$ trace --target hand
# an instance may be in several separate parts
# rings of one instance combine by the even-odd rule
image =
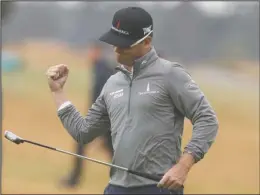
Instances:
[[[63,64],[61,64],[59,65],[53,66],[48,69],[46,73],[46,75],[48,78],[48,83],[50,88],[52,92],[56,92],[62,90],[64,85],[66,81],[68,76],[69,70],[67,66]]]
[[[161,180],[158,184],[157,187],[162,188],[167,188],[170,190],[176,190],[182,188],[188,174],[189,170],[190,169],[186,166],[182,164],[178,163],[179,164],[174,165],[171,169],[167,171]]]

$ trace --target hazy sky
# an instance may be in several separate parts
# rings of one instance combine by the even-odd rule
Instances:
[[[211,13],[216,13],[216,14],[224,12],[224,14],[227,10],[230,4],[232,4],[232,2],[218,1],[204,1],[200,2],[192,2],[204,11]],[[176,6],[181,2],[175,1],[159,1],[161,2],[155,1],[140,1],[139,3],[146,6],[150,7],[157,6],[162,6],[166,8],[171,8]],[[78,3],[80,3],[81,2],[72,1],[68,1],[66,2],[57,2],[61,5],[69,9],[72,8],[70,9],[77,7]],[[116,2],[106,2],[106,5],[115,3],[119,3],[118,1]],[[123,3],[127,3],[126,1]],[[124,2],[119,2],[122,3]]]
[[[199,8],[206,13],[215,15],[216,14],[231,14],[234,7],[234,2],[226,1],[198,1],[196,2],[191,2]],[[150,8],[152,8],[156,6],[161,6],[169,9],[174,7],[181,3],[177,1],[139,1],[139,3]],[[79,1],[56,1],[56,3],[67,9],[71,9],[80,8],[82,3],[86,3],[87,2]],[[103,8],[110,5],[121,3],[121,4],[130,2],[125,1],[119,2],[121,1],[113,1],[115,2],[109,1],[111,2],[103,2],[99,5]],[[46,4],[49,2],[35,2],[33,3],[38,5],[42,4]],[[239,3],[250,4],[250,2],[249,1],[245,1]],[[22,1],[18,4],[23,4],[32,3],[30,2],[22,2]],[[236,4],[239,2],[235,2]],[[251,4],[253,3],[252,1]]]

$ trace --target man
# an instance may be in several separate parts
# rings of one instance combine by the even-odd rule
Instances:
[[[102,89],[107,80],[114,72],[112,68],[110,67],[108,62],[103,56],[103,45],[97,42],[93,42],[88,49],[88,58],[93,66],[92,71],[94,76],[93,79],[93,89],[92,94],[91,101],[93,104],[98,97],[101,92]],[[82,170],[83,162],[84,161],[80,158],[75,158],[74,161],[74,166],[72,171],[69,175],[69,177],[62,180],[62,184],[66,186],[67,187],[74,187],[79,183]],[[102,140],[106,149],[111,157],[112,159],[113,153],[113,149],[110,132],[108,131],[107,133],[102,136]],[[80,155],[84,155],[84,145],[80,144],[76,144],[76,153]]]
[[[181,65],[159,58],[152,45],[153,27],[152,17],[144,9],[136,7],[129,7],[117,11],[114,15],[111,29],[99,39],[113,46],[119,65],[118,72],[109,78],[102,90],[100,95],[89,110],[87,116],[83,118],[73,105],[66,97],[63,91],[63,87],[67,79],[69,70],[66,65],[59,65],[48,68],[47,74],[50,88],[57,106],[59,117],[63,125],[74,139],[83,144],[87,144],[97,137],[111,130],[112,141],[114,150],[113,163],[117,165],[127,167],[134,170],[162,176],[160,183],[146,179],[112,168],[110,172],[110,181],[104,192],[106,194],[170,194],[183,194],[182,186],[192,166],[203,158],[215,139],[219,127],[215,113],[209,104],[206,98],[197,85]],[[193,125],[193,132],[191,140],[181,153],[181,141],[184,123],[184,117],[190,119]]]

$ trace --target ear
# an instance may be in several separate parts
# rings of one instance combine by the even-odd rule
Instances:
[[[152,37],[148,36],[143,42],[144,46],[148,48],[149,47],[150,47],[152,41]]]

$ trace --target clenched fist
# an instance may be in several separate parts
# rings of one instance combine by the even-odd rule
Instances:
[[[59,65],[53,66],[48,69],[46,73],[46,75],[48,78],[48,83],[50,88],[52,92],[56,92],[62,90],[64,85],[66,81],[68,76],[69,70],[67,66],[63,64],[61,64]]]

